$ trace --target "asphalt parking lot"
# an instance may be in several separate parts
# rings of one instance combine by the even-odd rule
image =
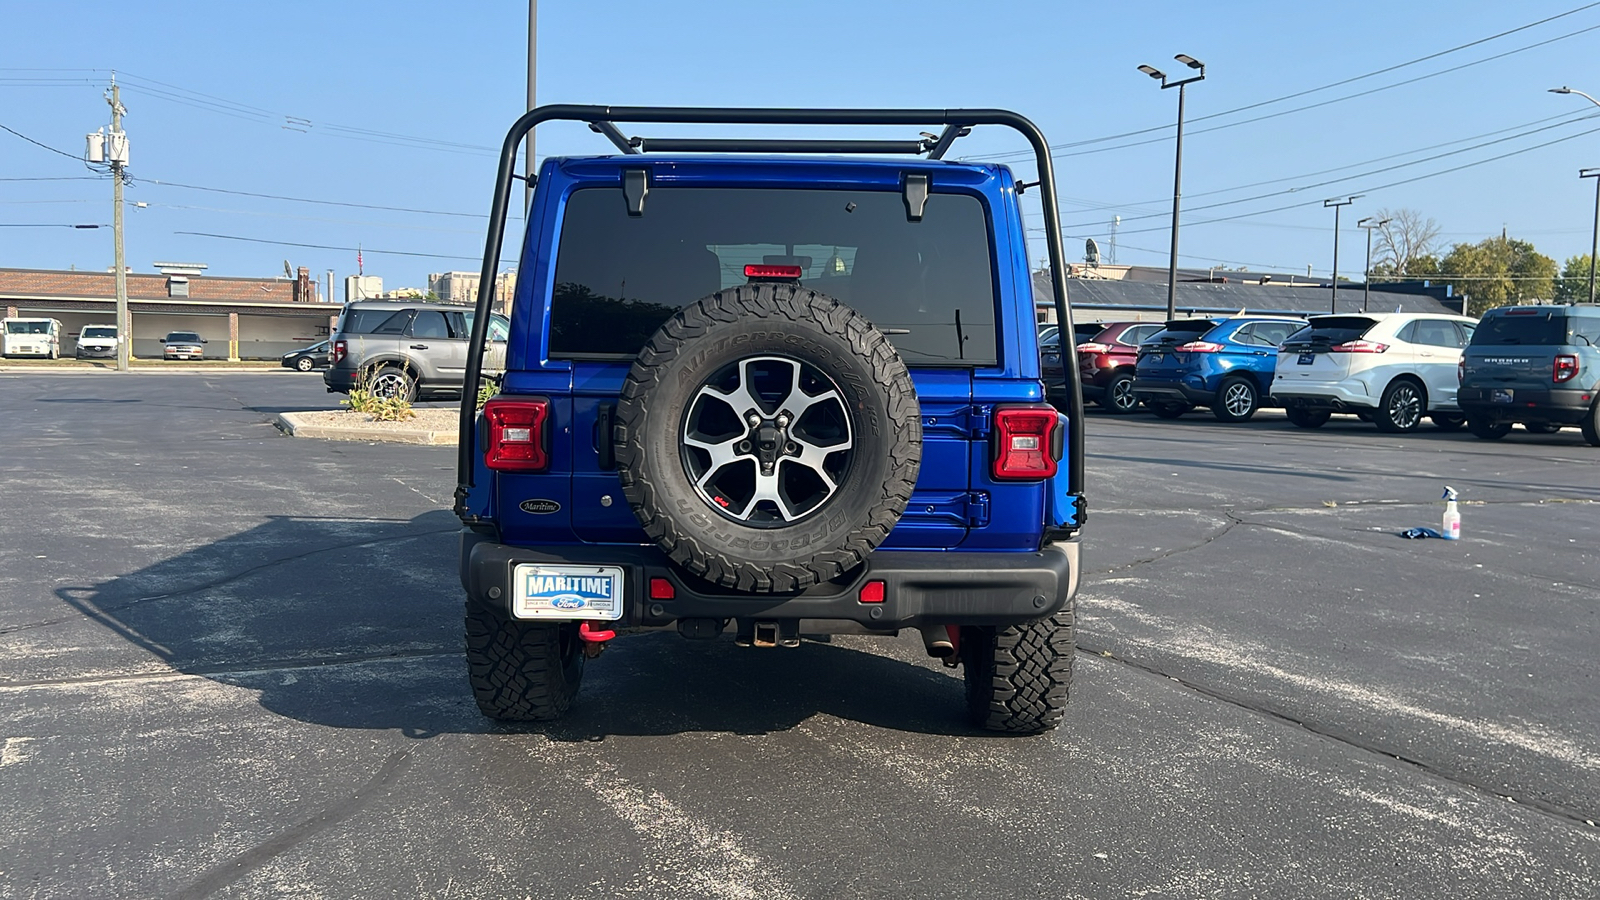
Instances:
[[[924,657],[915,635],[759,651],[653,635],[622,640],[588,668],[577,713],[549,729],[496,728],[477,714],[465,682],[451,496],[454,449],[286,439],[267,423],[277,411],[335,407],[317,375],[0,375],[0,874],[0,897],[1403,897],[1591,898],[1600,895],[1600,641],[1600,454],[1572,431],[1489,442],[1431,431],[1392,437],[1343,416],[1317,432],[1297,430],[1272,411],[1231,427],[1198,412],[1175,422],[1090,415],[1091,504],[1074,694],[1061,730],[1035,739],[974,734],[961,723],[961,680]],[[1402,540],[1397,531],[1438,522],[1445,483],[1465,499],[1461,542]]]

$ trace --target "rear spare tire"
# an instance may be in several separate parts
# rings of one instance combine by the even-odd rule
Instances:
[[[909,373],[890,342],[861,315],[832,298],[790,284],[749,284],[721,291],[682,308],[655,333],[636,359],[623,386],[614,434],[616,459],[624,493],[648,537],[685,570],[728,588],[760,593],[797,591],[855,568],[889,535],[906,505],[918,476],[921,454],[921,415]]]

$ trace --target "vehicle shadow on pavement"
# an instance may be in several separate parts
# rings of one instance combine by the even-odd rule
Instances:
[[[658,735],[691,732],[758,734],[789,730],[819,713],[891,729],[942,734],[965,734],[962,683],[934,669],[849,646],[858,639],[774,649],[736,648],[727,640],[700,643],[663,633],[620,637],[600,658],[589,661],[576,708],[561,722],[508,727],[479,714],[467,682],[463,649],[463,592],[457,577],[457,519],[446,510],[434,510],[407,521],[282,516],[93,587],[62,587],[55,593],[72,608],[177,671],[257,692],[261,707],[294,720],[336,728],[395,730],[418,739],[444,733],[539,732],[559,741],[595,741],[610,735]],[[920,642],[904,637],[898,642],[870,641],[872,649],[920,650]]]

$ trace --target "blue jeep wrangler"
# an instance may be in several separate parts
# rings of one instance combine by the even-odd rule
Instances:
[[[462,520],[461,562],[470,684],[483,714],[502,720],[553,720],[572,705],[585,664],[620,634],[672,628],[691,640],[731,635],[744,647],[795,647],[808,635],[921,633],[928,653],[964,670],[969,717],[978,727],[1030,734],[1055,727],[1066,703],[1072,665],[1079,534],[1084,516],[1082,411],[1076,364],[1065,366],[1066,415],[1043,402],[1026,236],[1018,198],[1026,190],[1004,166],[944,161],[950,143],[977,125],[1002,125],[1023,133],[1035,150],[1059,320],[1070,328],[1054,189],[1044,136],[1023,117],[1001,110],[740,110],[555,106],[532,110],[511,128],[502,150],[462,406],[456,511]],[[517,146],[538,122],[583,121],[618,147],[616,156],[546,159],[535,180],[499,393],[476,409],[486,335]],[[912,140],[774,140],[624,137],[617,122],[943,126],[942,133]]]

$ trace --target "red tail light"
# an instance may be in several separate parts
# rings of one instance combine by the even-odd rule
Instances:
[[[1354,340],[1329,347],[1329,352],[1368,353],[1384,353],[1390,346],[1377,342],[1361,340]]]
[[[1464,382],[1465,368],[1465,361],[1463,357],[1462,359],[1458,361],[1458,384],[1463,383]]]
[[[1203,341],[1193,341],[1176,346],[1174,350],[1178,352],[1208,353],[1221,352],[1225,347],[1219,343]]]
[[[1085,342],[1076,345],[1076,351],[1080,354],[1097,354],[1110,352],[1111,348],[1108,344],[1092,342]]]
[[[549,402],[542,398],[502,397],[490,399],[482,411],[489,427],[484,461],[490,469],[497,471],[532,472],[544,471],[549,466]]]
[[[1578,374],[1579,368],[1579,362],[1576,355],[1557,355],[1554,360],[1553,367],[1553,382],[1558,383],[1570,380]]]
[[[347,357],[347,342],[344,340],[335,340],[332,346],[331,355],[331,362],[336,365]]]
[[[803,270],[800,266],[788,265],[773,265],[749,264],[744,267],[745,278],[754,279],[798,279],[802,277]]]
[[[995,442],[992,453],[991,475],[998,480],[1034,480],[1052,477],[1056,474],[1062,439],[1057,411],[1049,406],[998,407],[995,412]]]

